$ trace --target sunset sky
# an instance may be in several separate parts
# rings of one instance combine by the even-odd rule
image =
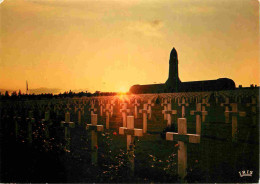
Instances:
[[[250,84],[259,84],[259,1],[255,0],[127,0],[4,0],[0,5],[0,89],[16,90],[21,89],[24,93],[27,79],[32,93],[43,89],[55,93],[67,90],[82,91],[127,91],[133,84],[143,84],[164,83],[168,78],[169,56],[171,50],[174,46],[178,52],[179,64],[179,76],[182,82],[188,81],[207,80],[227,77],[234,80],[237,85],[250,86]]]

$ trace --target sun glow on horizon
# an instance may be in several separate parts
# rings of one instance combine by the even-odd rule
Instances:
[[[119,93],[127,93],[129,90],[129,88],[125,86],[120,86],[118,90]]]
[[[124,93],[121,93],[117,95],[117,97],[120,101],[124,102],[128,102],[129,103],[130,102],[130,98],[128,94]]]

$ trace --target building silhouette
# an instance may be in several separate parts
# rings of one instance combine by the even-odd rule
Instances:
[[[132,93],[138,94],[147,93],[161,93],[182,92],[186,92],[205,91],[211,91],[230,90],[235,89],[235,83],[232,79],[224,78],[220,78],[216,80],[194,81],[187,82],[183,82],[179,79],[178,68],[178,56],[177,52],[174,47],[170,53],[169,66],[169,73],[168,78],[166,82],[161,84],[137,85],[132,86],[129,91]]]

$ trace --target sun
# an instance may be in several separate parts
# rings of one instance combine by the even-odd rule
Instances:
[[[119,92],[124,93],[128,92],[128,88],[126,86],[122,86],[119,88]]]

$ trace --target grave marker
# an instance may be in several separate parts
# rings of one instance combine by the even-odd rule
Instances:
[[[148,117],[150,121],[151,120],[152,110],[152,108],[150,107],[154,106],[154,102],[153,104],[151,99],[148,99],[148,104],[147,102],[148,107],[149,115]]]
[[[33,117],[33,111],[29,111],[29,116],[30,117],[26,118],[26,122],[28,123],[28,141],[31,145],[32,141],[32,124],[36,123],[35,122],[35,119]]]
[[[98,151],[97,153],[98,147],[98,143],[97,132],[100,132],[104,130],[103,125],[97,125],[97,114],[92,114],[91,117],[91,124],[87,124],[86,130],[91,131],[91,143],[92,159],[92,164],[95,165],[97,164],[98,154],[97,156]]]
[[[119,134],[122,135],[127,135],[127,150],[128,150],[130,154],[129,160],[131,165],[130,167],[132,177],[134,174],[134,141],[134,136],[143,136],[143,131],[142,129],[138,129],[134,128],[134,116],[127,116],[127,127],[120,127],[119,130]]]
[[[21,117],[20,117],[17,115],[16,115],[13,117],[14,121],[14,128],[15,138],[17,139],[18,138],[19,130],[19,125],[21,122]]]
[[[222,104],[220,105],[225,107],[225,112],[230,110],[229,109],[229,108],[231,104],[229,103],[229,99],[227,96],[225,99],[225,103],[220,103]],[[229,113],[225,113],[225,122],[228,123],[229,123]]]
[[[65,121],[61,121],[61,127],[64,127],[65,129],[64,137],[66,142],[65,148],[66,150],[70,150],[70,128],[75,128],[75,124],[74,122],[70,122],[70,114],[71,113],[67,112],[65,114]]]
[[[149,112],[147,105],[148,104],[143,104],[143,109],[141,109],[140,108],[139,113],[141,113],[143,114],[143,133],[147,133],[147,115]]]
[[[109,129],[109,113],[113,112],[112,111],[110,108],[110,104],[106,104],[106,109],[105,107],[104,111],[106,114],[106,129]]]
[[[206,99],[204,98],[202,99],[201,107],[202,107],[202,110],[203,112],[206,112],[206,106],[209,107],[211,105],[206,102]],[[205,115],[208,115],[204,113],[202,114],[202,122],[205,122]],[[205,114],[205,115],[204,115]]]
[[[122,105],[122,109],[120,109],[121,114],[122,112],[123,123],[123,127],[126,127],[126,121],[127,113],[130,113],[130,109],[127,109],[127,103],[123,103]]]
[[[207,111],[203,111],[201,107],[202,104],[201,103],[197,103],[196,106],[196,111],[191,111],[190,114],[192,115],[196,115],[196,134],[201,135],[201,116],[209,115],[208,114],[208,112]]]
[[[94,101],[91,101],[90,107],[91,106],[89,109],[89,111],[92,113],[90,114],[94,114],[97,110],[95,107],[95,105]]]
[[[66,109],[65,107],[65,110],[69,112],[71,110],[70,105],[68,102]]]
[[[78,109],[78,125],[81,126],[82,122],[82,114],[84,113],[81,113],[81,109]]]
[[[237,133],[238,135],[237,126],[237,118],[238,116],[243,117],[247,116],[246,115],[246,113],[241,111],[238,111],[237,103],[231,103],[232,111],[225,111],[225,114],[231,114],[232,118],[232,141],[235,142],[237,141]]]
[[[187,134],[187,122],[186,118],[178,118],[178,133],[172,132],[167,132],[166,135],[166,140],[173,141],[178,141],[179,148],[178,151],[178,174],[183,180],[187,173],[187,143],[200,143],[200,135],[196,134]]]
[[[164,99],[162,104],[160,105],[163,106],[164,110],[162,111],[167,111],[167,106],[168,104],[167,99]],[[164,120],[167,120],[167,114],[166,113],[162,113],[164,114]]]
[[[115,103],[115,100],[111,100],[110,106],[111,112],[110,113],[112,118],[113,115]]]
[[[162,113],[168,116],[167,117],[166,120],[167,118],[167,126],[170,127],[171,125],[171,115],[173,114],[177,114],[177,110],[172,110],[171,107],[171,103],[170,103],[168,104],[167,105],[167,109],[166,110],[162,110]]]
[[[99,107],[100,105],[100,116],[103,116],[103,109],[104,105],[103,100],[100,100]]]
[[[178,105],[182,107],[182,117],[185,117],[185,106],[189,106],[189,104],[187,103],[185,103],[185,98],[182,98],[182,103],[178,103],[180,104]]]
[[[137,114],[138,110],[137,108],[138,108],[139,105],[140,107],[140,102],[139,104],[136,98],[135,101],[133,105],[134,105],[134,115],[137,120],[138,116],[138,112]]]
[[[50,111],[48,110],[46,111],[45,112],[45,118],[41,120],[42,124],[44,124],[45,128],[44,133],[46,138],[49,139],[50,137],[49,130],[49,126],[53,124],[52,123],[50,119]],[[44,142],[47,144],[48,144],[48,141]]]

